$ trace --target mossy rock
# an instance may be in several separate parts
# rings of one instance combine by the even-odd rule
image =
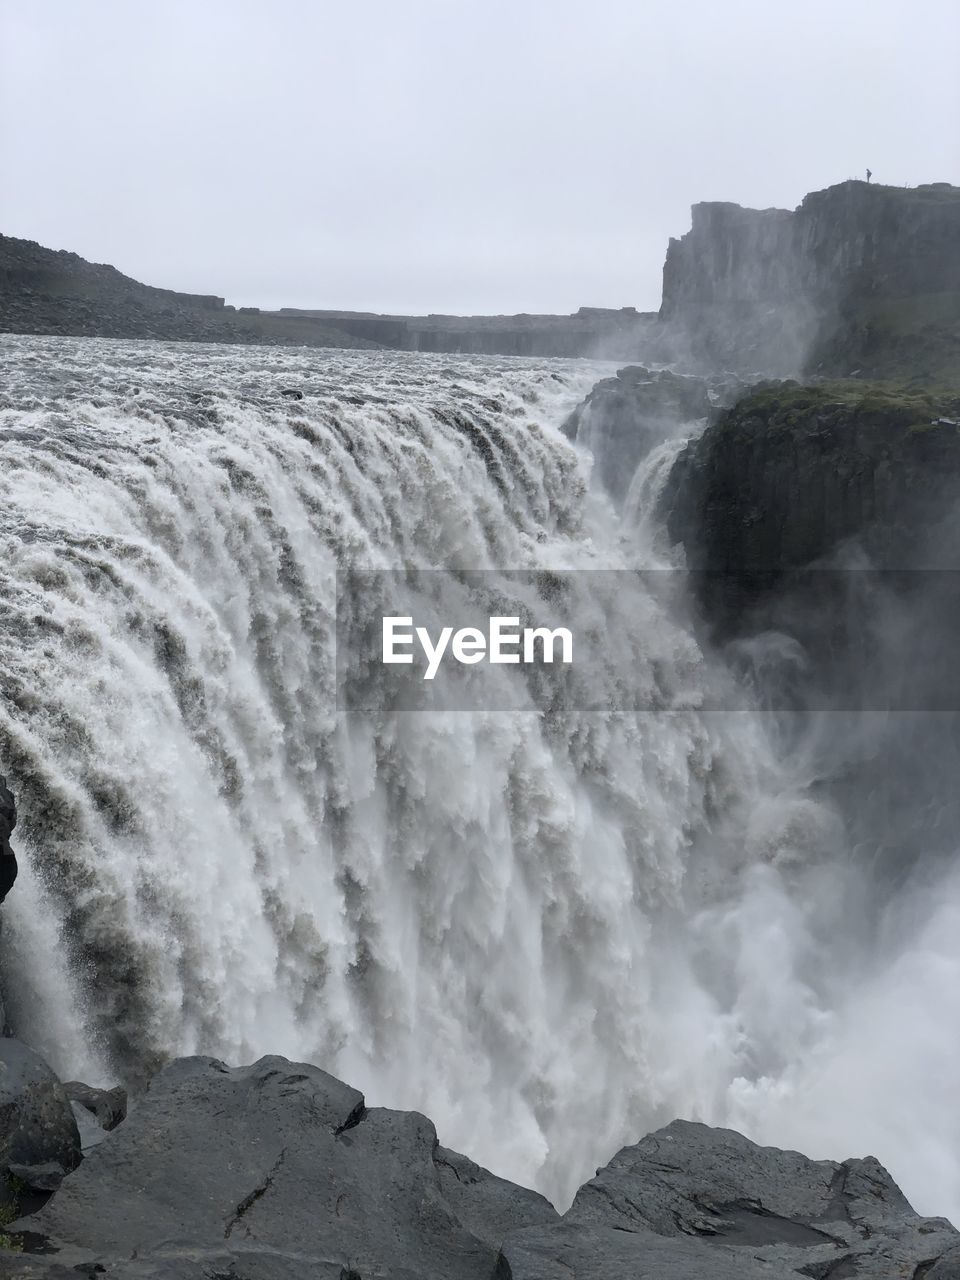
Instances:
[[[759,384],[730,408],[679,456],[661,502],[672,539],[685,547],[689,566],[745,580],[750,574],[766,585],[784,572],[822,562],[843,544],[856,539],[880,568],[928,567],[922,558],[930,551],[929,530],[949,515],[960,474],[960,394],[952,390],[884,382],[845,380],[805,384],[781,382]]]

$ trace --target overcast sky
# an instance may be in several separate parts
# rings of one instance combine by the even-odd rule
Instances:
[[[666,239],[688,229],[691,202],[721,199],[757,206],[795,206],[805,193],[873,169],[876,181],[903,184],[960,178],[960,0],[353,0],[0,0],[0,230],[114,265],[149,284],[223,294],[233,303],[426,312],[568,311],[587,305],[658,307]]]

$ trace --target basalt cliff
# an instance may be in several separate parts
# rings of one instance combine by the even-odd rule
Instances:
[[[795,211],[745,209],[732,203],[706,202],[693,206],[691,231],[670,242],[664,268],[661,319],[673,332],[677,352],[695,365],[711,369],[730,368],[752,374],[892,377],[906,376],[936,379],[955,368],[960,357],[960,188],[941,182],[906,189],[852,180],[808,195]]]

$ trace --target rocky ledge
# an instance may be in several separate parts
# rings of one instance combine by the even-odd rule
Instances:
[[[505,1181],[439,1145],[434,1127],[423,1115],[366,1107],[362,1094],[315,1067],[272,1056],[236,1070],[208,1057],[176,1060],[157,1075],[126,1119],[118,1094],[61,1085],[34,1053],[13,1039],[0,1040],[0,1158],[7,1223],[0,1238],[0,1277],[17,1280],[103,1276],[110,1280],[345,1280],[638,1280],[786,1280],[799,1276],[839,1280],[956,1280],[960,1273],[960,1236],[946,1220],[917,1216],[881,1164],[869,1158],[836,1163],[755,1145],[737,1133],[679,1120],[624,1149],[583,1188],[562,1218],[540,1195]],[[91,1132],[82,1144],[76,1113]]]
[[[715,418],[720,406],[731,402],[744,385],[732,375],[709,379],[634,364],[618,370],[615,376],[601,380],[569,416],[561,428],[567,437],[592,451],[596,477],[617,503],[623,500],[638,464],[657,446],[700,420]]]
[[[684,546],[689,568],[706,571],[701,584],[710,590],[709,610],[718,621],[789,571],[821,563],[855,540],[877,567],[889,570],[953,568],[960,543],[949,521],[956,521],[954,497],[960,469],[960,395],[884,383],[828,382],[806,385],[791,381],[760,383],[691,441],[676,461],[660,500],[672,540]]]
[[[960,360],[960,188],[941,182],[908,189],[850,180],[807,196],[796,210],[754,210],[719,201],[694,205],[690,232],[670,242],[664,268],[661,318],[676,331],[677,351],[685,349],[694,366],[788,373],[802,369],[826,375],[910,376],[921,373],[929,379],[955,378]]]

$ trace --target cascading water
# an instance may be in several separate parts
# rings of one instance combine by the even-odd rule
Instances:
[[[559,433],[563,416],[600,375],[590,364],[7,338],[0,340],[0,764],[18,795],[21,880],[3,908],[2,961],[8,1017],[66,1075],[139,1078],[164,1056],[202,1051],[240,1062],[270,1051],[315,1062],[365,1090],[371,1102],[426,1111],[445,1143],[561,1202],[621,1144],[677,1114],[739,1125],[760,1138],[803,1142],[790,1119],[797,1090],[823,1101],[811,1153],[848,1156],[848,1141],[872,1147],[930,1201],[933,1188],[906,1158],[902,1127],[834,1111],[807,1071],[839,1071],[851,1052],[843,996],[864,957],[843,945],[850,895],[841,820],[808,793],[813,777],[801,754],[779,759],[759,716],[702,714],[697,705],[723,676],[666,603],[640,581],[625,602],[602,573],[581,575],[584,608],[610,631],[609,706],[623,669],[672,711],[628,716],[567,700],[548,717],[460,711],[374,717],[337,713],[332,659],[337,568],[620,569],[670,565],[651,510],[676,446],[661,446],[635,479],[623,518],[588,483],[589,460]],[[956,1168],[938,1147],[939,1211],[960,1199]]]

